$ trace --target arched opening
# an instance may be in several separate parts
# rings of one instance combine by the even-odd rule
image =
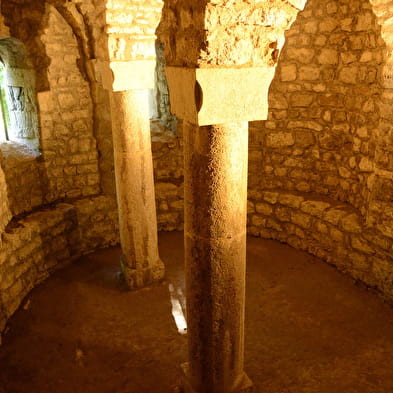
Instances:
[[[149,99],[149,104],[152,133],[167,133],[176,134],[176,125],[177,121],[176,116],[171,113],[170,108],[168,84],[164,70],[165,63],[164,54],[164,44],[157,40],[155,45],[156,55],[155,82],[155,89],[150,90]]]
[[[1,103],[0,140],[21,143],[35,149],[39,148],[38,118],[37,111],[35,85],[35,77],[32,65],[22,44],[18,40],[10,38],[0,39],[0,79]]]
[[[9,111],[6,99],[5,91],[4,86],[4,73],[5,69],[4,64],[0,61],[0,141],[5,141],[9,140],[8,134],[8,130],[10,127],[10,118]]]

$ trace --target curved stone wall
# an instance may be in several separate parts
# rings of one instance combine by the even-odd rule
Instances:
[[[118,229],[118,220],[115,201],[109,197],[100,196],[80,200],[70,203],[60,203],[30,214],[16,221],[11,221],[1,236],[0,261],[0,333],[4,328],[7,320],[19,306],[29,291],[45,279],[54,271],[80,256],[98,248],[114,245],[119,242]]]
[[[386,46],[379,22],[369,1],[365,0],[345,1],[308,1],[287,35],[287,40],[278,63],[277,72],[269,93],[269,120],[250,124],[249,232],[255,235],[279,240],[318,256],[372,287],[377,287],[388,299],[393,300],[393,226],[390,160],[392,151],[389,145],[391,126],[386,124],[386,107],[390,108],[391,93],[384,82],[386,60]],[[380,161],[386,161],[382,169]]]

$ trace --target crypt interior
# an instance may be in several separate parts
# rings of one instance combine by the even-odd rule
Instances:
[[[393,64],[393,0],[0,0],[0,393],[159,393],[174,392],[197,393],[393,393]]]

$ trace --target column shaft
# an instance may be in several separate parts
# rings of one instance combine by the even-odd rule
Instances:
[[[251,384],[243,370],[246,236],[247,187],[248,138],[248,122],[199,127],[185,122],[185,238],[186,284],[189,362],[185,367],[185,392],[190,393],[216,393],[245,392],[251,390]]]
[[[125,278],[130,288],[137,288],[163,278],[164,268],[158,253],[156,212],[151,144],[148,99],[148,90],[128,90],[111,93],[111,106],[113,130],[114,156],[117,197],[119,213],[121,248],[122,246],[122,265]]]

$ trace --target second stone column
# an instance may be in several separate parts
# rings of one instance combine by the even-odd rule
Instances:
[[[243,371],[246,238],[246,213],[248,142],[248,122],[198,127],[186,121],[184,128],[185,140],[185,247],[186,285],[189,363],[183,366],[185,375],[184,386],[186,393],[214,393],[245,392],[250,391],[252,384]]]
[[[111,92],[111,110],[112,114],[115,170],[122,254],[121,260],[123,272],[127,283],[130,288],[138,288],[163,278],[164,272],[164,267],[158,255],[157,227],[152,157],[148,100],[148,89]]]

